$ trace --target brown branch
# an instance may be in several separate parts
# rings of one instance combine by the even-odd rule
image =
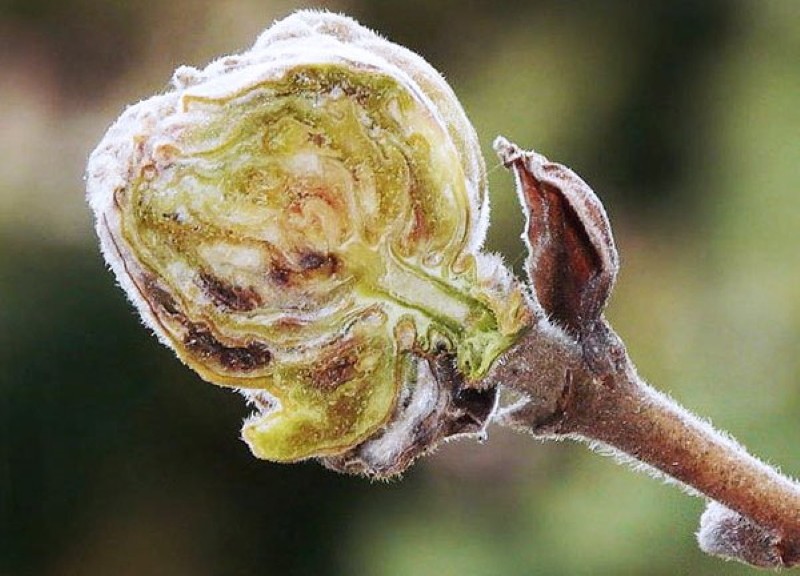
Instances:
[[[701,547],[707,552],[734,558],[754,565],[771,567],[792,566],[800,563],[800,486],[747,453],[743,447],[647,385],[639,378],[621,342],[602,319],[596,330],[582,343],[565,338],[544,321],[527,335],[526,341],[514,350],[490,376],[490,381],[504,385],[527,397],[530,401],[505,410],[499,421],[539,436],[574,438],[610,447],[711,499],[724,505],[728,513],[706,514],[700,536]]]
[[[528,248],[527,271],[530,282],[531,308],[540,321],[491,373],[487,383],[509,387],[523,397],[523,401],[501,412],[500,421],[540,436],[571,437],[608,447],[712,500],[703,517],[698,538],[702,550],[767,568],[800,564],[800,486],[755,458],[731,438],[719,432],[643,382],[638,376],[623,344],[601,315],[618,273],[619,261],[608,218],[599,198],[575,172],[533,151],[525,151],[501,137],[494,142],[499,157],[515,176],[518,196],[527,219],[524,236]]]

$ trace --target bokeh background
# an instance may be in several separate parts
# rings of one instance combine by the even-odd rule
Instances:
[[[87,155],[125,105],[164,88],[177,64],[202,65],[216,55],[246,48],[265,25],[302,5],[343,11],[424,55],[449,78],[475,124],[488,155],[494,211],[489,243],[519,269],[521,218],[509,178],[488,147],[498,132],[570,165],[592,184],[608,205],[624,265],[609,314],[644,376],[791,474],[800,476],[800,3],[790,0],[651,2],[602,1],[348,0],[304,4],[288,0],[3,0],[0,4],[0,575],[434,575],[438,576],[747,574],[749,569],[703,556],[693,540],[703,503],[570,443],[544,444],[494,428],[486,444],[452,443],[413,468],[402,481],[385,484],[335,475],[312,463],[284,467],[254,460],[236,434],[247,410],[236,394],[202,383],[144,330],[100,259],[83,195],[82,173]]]

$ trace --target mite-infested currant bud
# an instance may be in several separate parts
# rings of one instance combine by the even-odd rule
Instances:
[[[219,59],[202,70],[178,68],[172,89],[128,108],[93,152],[87,170],[87,188],[105,258],[149,327],[206,381],[241,390],[258,410],[244,424],[242,435],[256,456],[282,462],[321,456],[327,465],[342,470],[382,476],[400,472],[418,455],[450,435],[482,432],[495,404],[495,390],[470,387],[484,377],[495,359],[512,345],[532,319],[521,287],[496,257],[480,252],[487,222],[485,170],[474,131],[450,88],[436,71],[417,55],[385,40],[345,16],[300,11],[267,29],[248,52]]]

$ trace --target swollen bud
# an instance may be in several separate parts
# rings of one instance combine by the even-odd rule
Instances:
[[[385,40],[345,16],[300,11],[267,29],[248,52],[215,60],[201,71],[183,66],[176,71],[171,90],[129,107],[111,128],[91,156],[87,170],[87,190],[105,258],[147,325],[206,381],[241,390],[258,411],[245,421],[242,436],[256,456],[280,462],[323,456],[332,468],[374,475],[396,474],[443,438],[462,433],[481,433],[495,405],[495,390],[475,390],[497,357],[514,343],[531,318],[522,289],[498,259],[480,252],[487,221],[485,170],[473,129],[447,83],[421,57]]]

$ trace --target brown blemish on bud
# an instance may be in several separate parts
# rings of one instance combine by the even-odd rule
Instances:
[[[207,272],[201,272],[199,276],[201,287],[217,306],[223,307],[236,312],[248,312],[262,305],[263,303],[261,296],[251,287],[246,288],[229,284],[217,277]]]
[[[158,172],[157,168],[154,162],[150,161],[141,167],[140,171],[141,177],[145,180],[152,180],[157,176]]]
[[[343,472],[368,475],[379,478],[387,478],[402,472],[418,457],[427,452],[443,439],[462,434],[481,434],[493,412],[497,398],[497,388],[493,386],[481,390],[465,387],[463,377],[457,369],[454,356],[450,353],[428,354],[421,351],[417,355],[420,362],[426,362],[432,371],[436,382],[435,388],[422,393],[432,395],[426,403],[425,414],[420,414],[418,406],[409,412],[411,406],[419,401],[413,397],[419,392],[409,388],[398,401],[387,428],[375,435],[365,443],[339,455],[322,458],[324,466]],[[384,446],[391,456],[387,459],[385,450],[376,448],[391,431],[392,423],[403,422],[412,426],[404,432],[402,445],[398,447],[396,438]]]
[[[182,151],[178,147],[172,144],[159,144],[154,147],[153,154],[154,159],[155,159],[165,167],[174,162],[176,158],[180,157]]]
[[[239,372],[248,372],[268,365],[273,357],[265,345],[259,342],[252,342],[243,347],[228,347],[221,343],[210,331],[205,325],[192,323],[188,325],[188,330],[184,338],[183,342],[187,350],[202,360],[214,360],[221,366],[227,370]]]
[[[181,316],[177,303],[173,296],[158,284],[154,277],[145,277],[141,290],[144,298],[171,316]]]
[[[283,263],[273,263],[268,275],[269,280],[276,285],[283,287],[290,287],[307,281],[311,276],[333,276],[341,269],[341,263],[338,257],[331,253],[325,254],[309,251],[301,254],[294,266]]]
[[[281,318],[276,321],[276,325],[280,330],[287,331],[296,331],[306,327],[309,323],[308,321],[304,321],[296,318],[290,317]]]
[[[355,365],[358,359],[353,351],[347,351],[340,354],[335,354],[324,360],[321,366],[310,374],[311,380],[314,386],[324,391],[334,390],[340,385],[352,379],[356,374],[356,370]]]
[[[425,214],[424,209],[420,204],[416,203],[412,207],[413,225],[409,240],[413,243],[419,242],[420,240],[429,236],[430,234],[430,229]]]
[[[334,358],[320,369],[312,374],[312,379],[316,387],[331,391],[354,377],[356,373],[355,364],[356,360],[352,355],[339,358]]]
[[[287,268],[279,265],[274,265],[268,273],[268,277],[271,282],[279,286],[284,287],[288,286],[291,282],[292,271]]]
[[[328,275],[332,275],[336,273],[340,266],[340,261],[335,255],[330,253],[326,254],[322,254],[317,252],[308,252],[301,255],[299,262],[300,268],[304,271],[318,271]]]
[[[323,147],[326,143],[326,137],[322,134],[317,133],[313,133],[309,135],[309,141],[318,147]]]
[[[404,318],[397,323],[394,330],[394,337],[398,351],[411,351],[415,346],[417,335],[414,321],[408,318]]]
[[[361,106],[364,107],[369,103],[370,95],[363,87],[351,84],[345,81],[339,84],[339,86],[344,94],[349,98],[353,100]]]
[[[358,416],[359,406],[361,399],[359,396],[351,396],[341,395],[333,400],[328,409],[328,415],[330,416],[334,433],[341,435],[349,433],[356,421]]]
[[[125,197],[127,188],[121,186],[114,189],[113,194],[113,199],[116,210],[122,211],[122,207],[125,203],[126,199]]]

